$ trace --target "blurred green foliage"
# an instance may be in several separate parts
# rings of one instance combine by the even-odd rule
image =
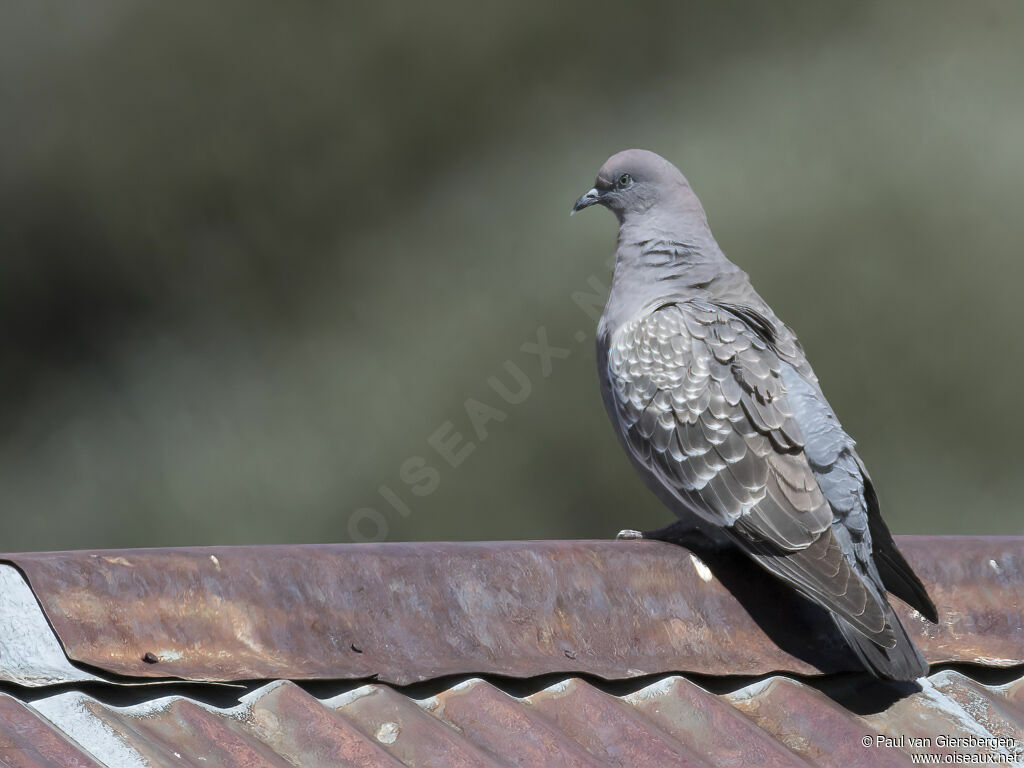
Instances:
[[[652,148],[678,163],[701,195],[719,241],[801,338],[839,416],[858,439],[894,531],[927,533],[1024,533],[1017,489],[1024,411],[1019,404],[1024,363],[1021,244],[1024,240],[1024,6],[1003,2],[713,3],[474,3],[443,4],[110,3],[5,5],[0,26],[0,225],[2,356],[0,431],[0,547],[9,550],[199,544],[334,541],[381,535],[391,539],[606,538],[622,527],[656,527],[668,517],[633,474],[599,404],[592,348],[594,322],[570,296],[608,278],[616,225],[607,212],[566,215],[608,154],[631,145]],[[529,379],[530,395],[510,406],[495,394],[489,376],[514,387],[507,360]],[[540,329],[562,350],[546,377],[530,348]],[[455,468],[445,461],[456,432],[475,446]]]

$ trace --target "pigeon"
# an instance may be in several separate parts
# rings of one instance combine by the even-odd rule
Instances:
[[[610,209],[620,222],[611,291],[597,328],[597,359],[603,402],[622,444],[648,486],[676,515],[678,522],[659,532],[624,531],[619,537],[684,541],[687,532],[715,546],[735,547],[807,599],[827,610],[861,664],[876,677],[910,682],[928,673],[928,665],[888,602],[887,590],[934,623],[938,612],[920,580],[899,551],[883,519],[869,474],[821,389],[796,335],[754,290],[746,273],[726,258],[712,235],[704,209],[683,174],[669,161],[648,150],[629,149],[611,156],[599,171],[594,186],[574,203],[573,214],[596,204]]]

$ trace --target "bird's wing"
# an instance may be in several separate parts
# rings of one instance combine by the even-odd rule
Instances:
[[[811,373],[797,370],[803,360],[802,355],[790,358],[784,351],[781,372],[793,414],[804,436],[804,451],[821,489],[833,510],[835,518],[840,521],[848,534],[854,555],[879,589],[886,589],[902,599],[931,621],[937,622],[937,610],[920,580],[899,551],[880,513],[878,501],[865,466],[856,451],[855,442],[842,427]]]
[[[834,529],[834,513],[804,452],[804,436],[793,414],[782,373],[784,365],[770,338],[732,310],[703,300],[668,302],[641,312],[611,337],[608,353],[608,373],[619,427],[634,458],[651,472],[673,497],[711,523],[721,526],[761,565],[884,646],[896,642],[886,622],[886,601],[860,568],[841,525]]]

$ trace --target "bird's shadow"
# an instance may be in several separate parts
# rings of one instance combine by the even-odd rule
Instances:
[[[674,534],[671,529],[645,533],[645,538],[653,538],[683,547],[701,559],[767,636],[783,651],[821,671],[826,677],[807,681],[845,708],[858,714],[868,714],[886,709],[894,702],[921,690],[919,684],[876,679],[862,669],[852,650],[846,643],[828,612],[804,597],[779,580],[769,575],[737,547],[708,541],[704,537]]]

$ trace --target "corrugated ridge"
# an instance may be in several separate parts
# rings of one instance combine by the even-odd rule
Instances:
[[[748,557],[708,552],[706,563],[681,547],[655,541],[542,541],[240,547],[38,553],[7,556],[31,584],[31,592],[13,567],[0,565],[0,598],[11,597],[0,609],[0,680],[39,686],[99,679],[82,668],[124,683],[153,678],[207,681],[374,679],[400,686],[455,675],[526,678],[550,674],[587,675],[613,680],[681,672],[697,675],[829,674],[858,668],[857,661],[827,615],[777,581],[765,579]],[[934,625],[902,604],[895,605],[911,636],[931,664],[951,662],[1010,668],[1024,661],[1024,537],[900,537],[898,543],[940,607],[940,624]],[[31,622],[39,631],[18,632]]]
[[[744,768],[752,764],[768,768],[807,764],[728,702],[726,698],[712,694],[685,678],[676,676],[664,678],[624,697],[625,701],[657,723],[696,753],[704,755],[707,762],[720,768]]]
[[[8,694],[0,694],[0,764],[13,768],[98,768],[101,764],[92,758],[81,746],[73,741],[68,734],[62,731],[32,709]]]
[[[986,685],[950,669],[921,680],[922,690],[897,701],[884,712],[859,717],[812,687],[792,678],[774,676],[729,693],[714,695],[681,676],[666,676],[626,696],[613,696],[578,678],[568,678],[522,698],[510,695],[484,679],[471,678],[426,699],[415,700],[383,684],[370,684],[327,699],[317,699],[292,681],[270,683],[244,696],[234,708],[217,708],[181,696],[165,697],[126,707],[108,705],[73,690],[26,705],[9,696],[0,696],[0,723],[0,745],[31,744],[38,754],[4,764],[23,766],[67,766],[133,768],[170,765],[221,766],[446,766],[685,766],[795,766],[909,766],[911,753],[971,752],[937,745],[938,736],[1017,740],[1016,746],[981,746],[980,751],[1010,756],[1024,747],[1024,722],[1019,699],[1024,677],[999,686]],[[931,746],[916,746],[915,740],[930,739]]]

